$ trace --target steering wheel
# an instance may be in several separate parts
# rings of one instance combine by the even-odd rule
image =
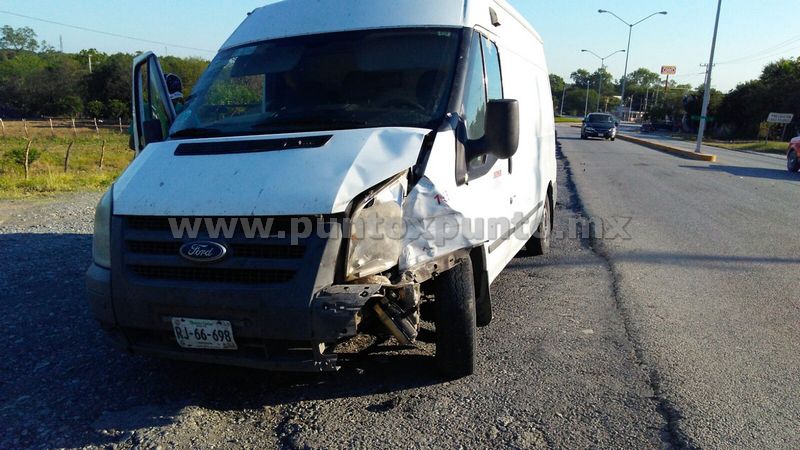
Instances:
[[[395,106],[396,107],[410,107],[410,109],[418,110],[423,112],[428,111],[426,107],[414,101],[410,100],[406,98],[394,98],[381,103],[380,106],[382,107],[386,106],[387,107]]]

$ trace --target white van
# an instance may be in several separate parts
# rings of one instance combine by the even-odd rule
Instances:
[[[96,214],[92,265],[87,273],[89,298],[95,317],[121,347],[133,352],[177,359],[290,371],[337,371],[337,347],[361,334],[394,339],[404,345],[413,345],[422,324],[435,324],[436,362],[444,375],[457,378],[474,372],[476,326],[487,326],[492,318],[490,285],[521,249],[537,255],[547,251],[556,195],[555,133],[551,95],[542,41],[530,25],[504,0],[286,0],[253,11],[223,46],[177,114],[156,56],[147,53],[134,61],[134,145],[138,156],[99,203]]]

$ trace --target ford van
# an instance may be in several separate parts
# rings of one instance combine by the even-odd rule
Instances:
[[[174,359],[284,371],[336,371],[342,363],[336,352],[357,335],[369,335],[413,347],[425,325],[435,331],[435,361],[444,376],[454,378],[472,374],[476,365],[476,330],[492,321],[491,284],[520,251],[537,256],[548,252],[557,194],[554,115],[542,40],[527,21],[504,0],[286,0],[254,10],[226,41],[178,111],[170,100],[170,91],[156,56],[149,52],[135,58],[133,70],[133,144],[137,157],[103,197],[96,210],[92,264],[87,273],[88,295],[93,314],[117,345],[130,352]]]

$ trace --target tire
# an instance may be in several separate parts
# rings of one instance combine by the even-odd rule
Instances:
[[[613,137],[609,139],[612,141],[612,142],[616,140],[616,137]]]
[[[584,140],[588,140],[588,136],[584,134],[581,134],[581,139]]]
[[[796,150],[793,149],[788,152],[787,158],[787,167],[790,173],[797,173],[800,169],[800,160],[798,160],[798,156]]]
[[[527,252],[529,256],[543,256],[549,254],[552,234],[552,205],[548,196],[544,206],[544,215],[541,223],[537,230],[535,235],[531,237],[526,246]]]
[[[437,366],[441,374],[448,379],[456,379],[472,375],[475,370],[476,346],[476,309],[473,271],[470,259],[466,257],[457,266],[442,274],[434,280],[435,300],[436,351],[435,356]]]

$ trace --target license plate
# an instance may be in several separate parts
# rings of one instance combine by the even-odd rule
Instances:
[[[234,338],[231,323],[227,321],[191,319],[187,318],[172,318],[173,330],[178,343],[182,348],[193,349],[234,350],[238,348]]]

